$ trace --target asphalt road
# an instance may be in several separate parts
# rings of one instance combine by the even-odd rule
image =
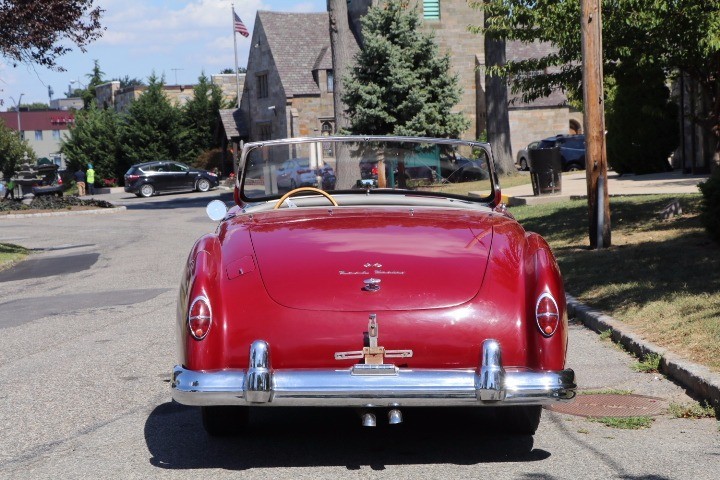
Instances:
[[[204,214],[205,203],[219,196],[230,202],[229,194],[215,191],[204,194],[181,194],[142,199],[119,193],[111,198],[129,209],[116,214],[10,219],[0,219],[0,240],[37,249],[27,262],[0,276],[0,478],[199,478],[365,478],[527,478],[716,479],[720,465],[720,432],[715,419],[692,420],[658,416],[648,430],[618,430],[578,417],[545,410],[536,437],[509,437],[482,412],[459,409],[406,411],[404,425],[363,430],[353,411],[261,409],[253,413],[253,426],[247,436],[229,440],[209,439],[202,429],[198,410],[171,402],[168,374],[176,359],[174,329],[176,296],[183,262],[195,238],[216,228]],[[637,373],[630,369],[634,359],[579,325],[571,326],[569,365],[577,371],[581,389],[617,388],[657,397],[665,404],[691,401],[678,386],[658,375]]]

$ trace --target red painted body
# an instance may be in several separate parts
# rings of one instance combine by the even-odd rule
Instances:
[[[539,235],[528,233],[511,217],[485,209],[382,207],[349,207],[284,209],[247,214],[235,209],[236,216],[221,223],[216,233],[200,238],[189,256],[178,302],[178,329],[181,340],[180,362],[188,369],[204,371],[247,367],[249,345],[258,338],[269,342],[274,369],[349,367],[358,360],[334,360],[334,352],[362,350],[369,314],[376,314],[379,327],[379,344],[388,349],[412,349],[414,357],[400,360],[397,365],[412,368],[478,368],[482,341],[492,337],[501,343],[503,366],[558,371],[565,367],[567,339],[566,305],[561,275],[549,247]],[[209,297],[214,321],[206,338],[198,342],[187,334],[188,303],[199,294]],[[561,323],[554,335],[546,339],[540,332],[533,314],[538,296],[546,292],[552,293],[560,309]],[[376,293],[363,290],[363,279],[380,278],[382,287]]]

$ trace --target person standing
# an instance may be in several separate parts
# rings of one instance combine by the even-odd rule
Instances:
[[[86,183],[85,185],[86,177],[85,172],[80,168],[74,173],[74,177],[78,191],[78,196],[85,196],[85,189]]]
[[[95,191],[94,187],[95,177],[95,172],[92,164],[88,164],[88,168],[86,172],[86,177],[88,194],[90,195],[94,195]]]
[[[7,182],[6,187],[6,189],[4,197],[4,199],[7,199],[9,195],[13,200],[15,199],[14,192],[15,186],[15,182],[11,179]]]

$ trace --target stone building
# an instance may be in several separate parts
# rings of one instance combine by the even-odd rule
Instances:
[[[508,94],[509,104],[509,115],[512,150],[514,154],[532,142],[538,140],[559,134],[571,134],[582,133],[583,117],[582,113],[570,107],[567,103],[567,98],[561,91],[555,91],[547,97],[541,98],[529,103],[523,102],[520,95],[513,95],[509,89]],[[553,51],[553,47],[547,43],[542,44],[538,43],[529,44],[516,41],[509,41],[506,46],[506,61],[516,61],[546,56]]]
[[[259,11],[256,18],[248,63],[248,69],[240,107],[248,128],[249,140],[321,135],[335,133],[332,91],[334,73],[331,55],[327,13],[284,13]],[[423,28],[433,32],[441,52],[449,52],[453,71],[458,75],[463,94],[455,110],[464,114],[472,125],[461,137],[472,140],[480,138],[485,130],[484,45],[482,36],[468,32],[467,25],[483,25],[482,11],[471,8],[466,0],[418,0],[419,13],[423,18]],[[515,98],[509,105],[512,149],[515,153],[532,141],[579,129],[583,118],[567,106],[565,96],[559,92],[527,105]],[[383,0],[348,0],[348,9],[351,29],[356,39],[360,39],[360,19],[372,5],[376,5]],[[507,52],[508,60],[543,54],[549,46],[529,45],[509,41]]]
[[[240,109],[246,121],[250,141],[289,137],[316,136],[334,133],[333,74],[329,35],[328,13],[286,13],[258,11],[255,21]]]

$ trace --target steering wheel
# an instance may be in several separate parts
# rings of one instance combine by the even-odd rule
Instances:
[[[302,192],[310,192],[319,194],[327,198],[331,202],[333,206],[338,206],[338,204],[334,198],[329,194],[323,190],[312,187],[299,187],[288,192],[281,197],[272,209],[279,209],[282,204],[291,196],[297,193]]]

